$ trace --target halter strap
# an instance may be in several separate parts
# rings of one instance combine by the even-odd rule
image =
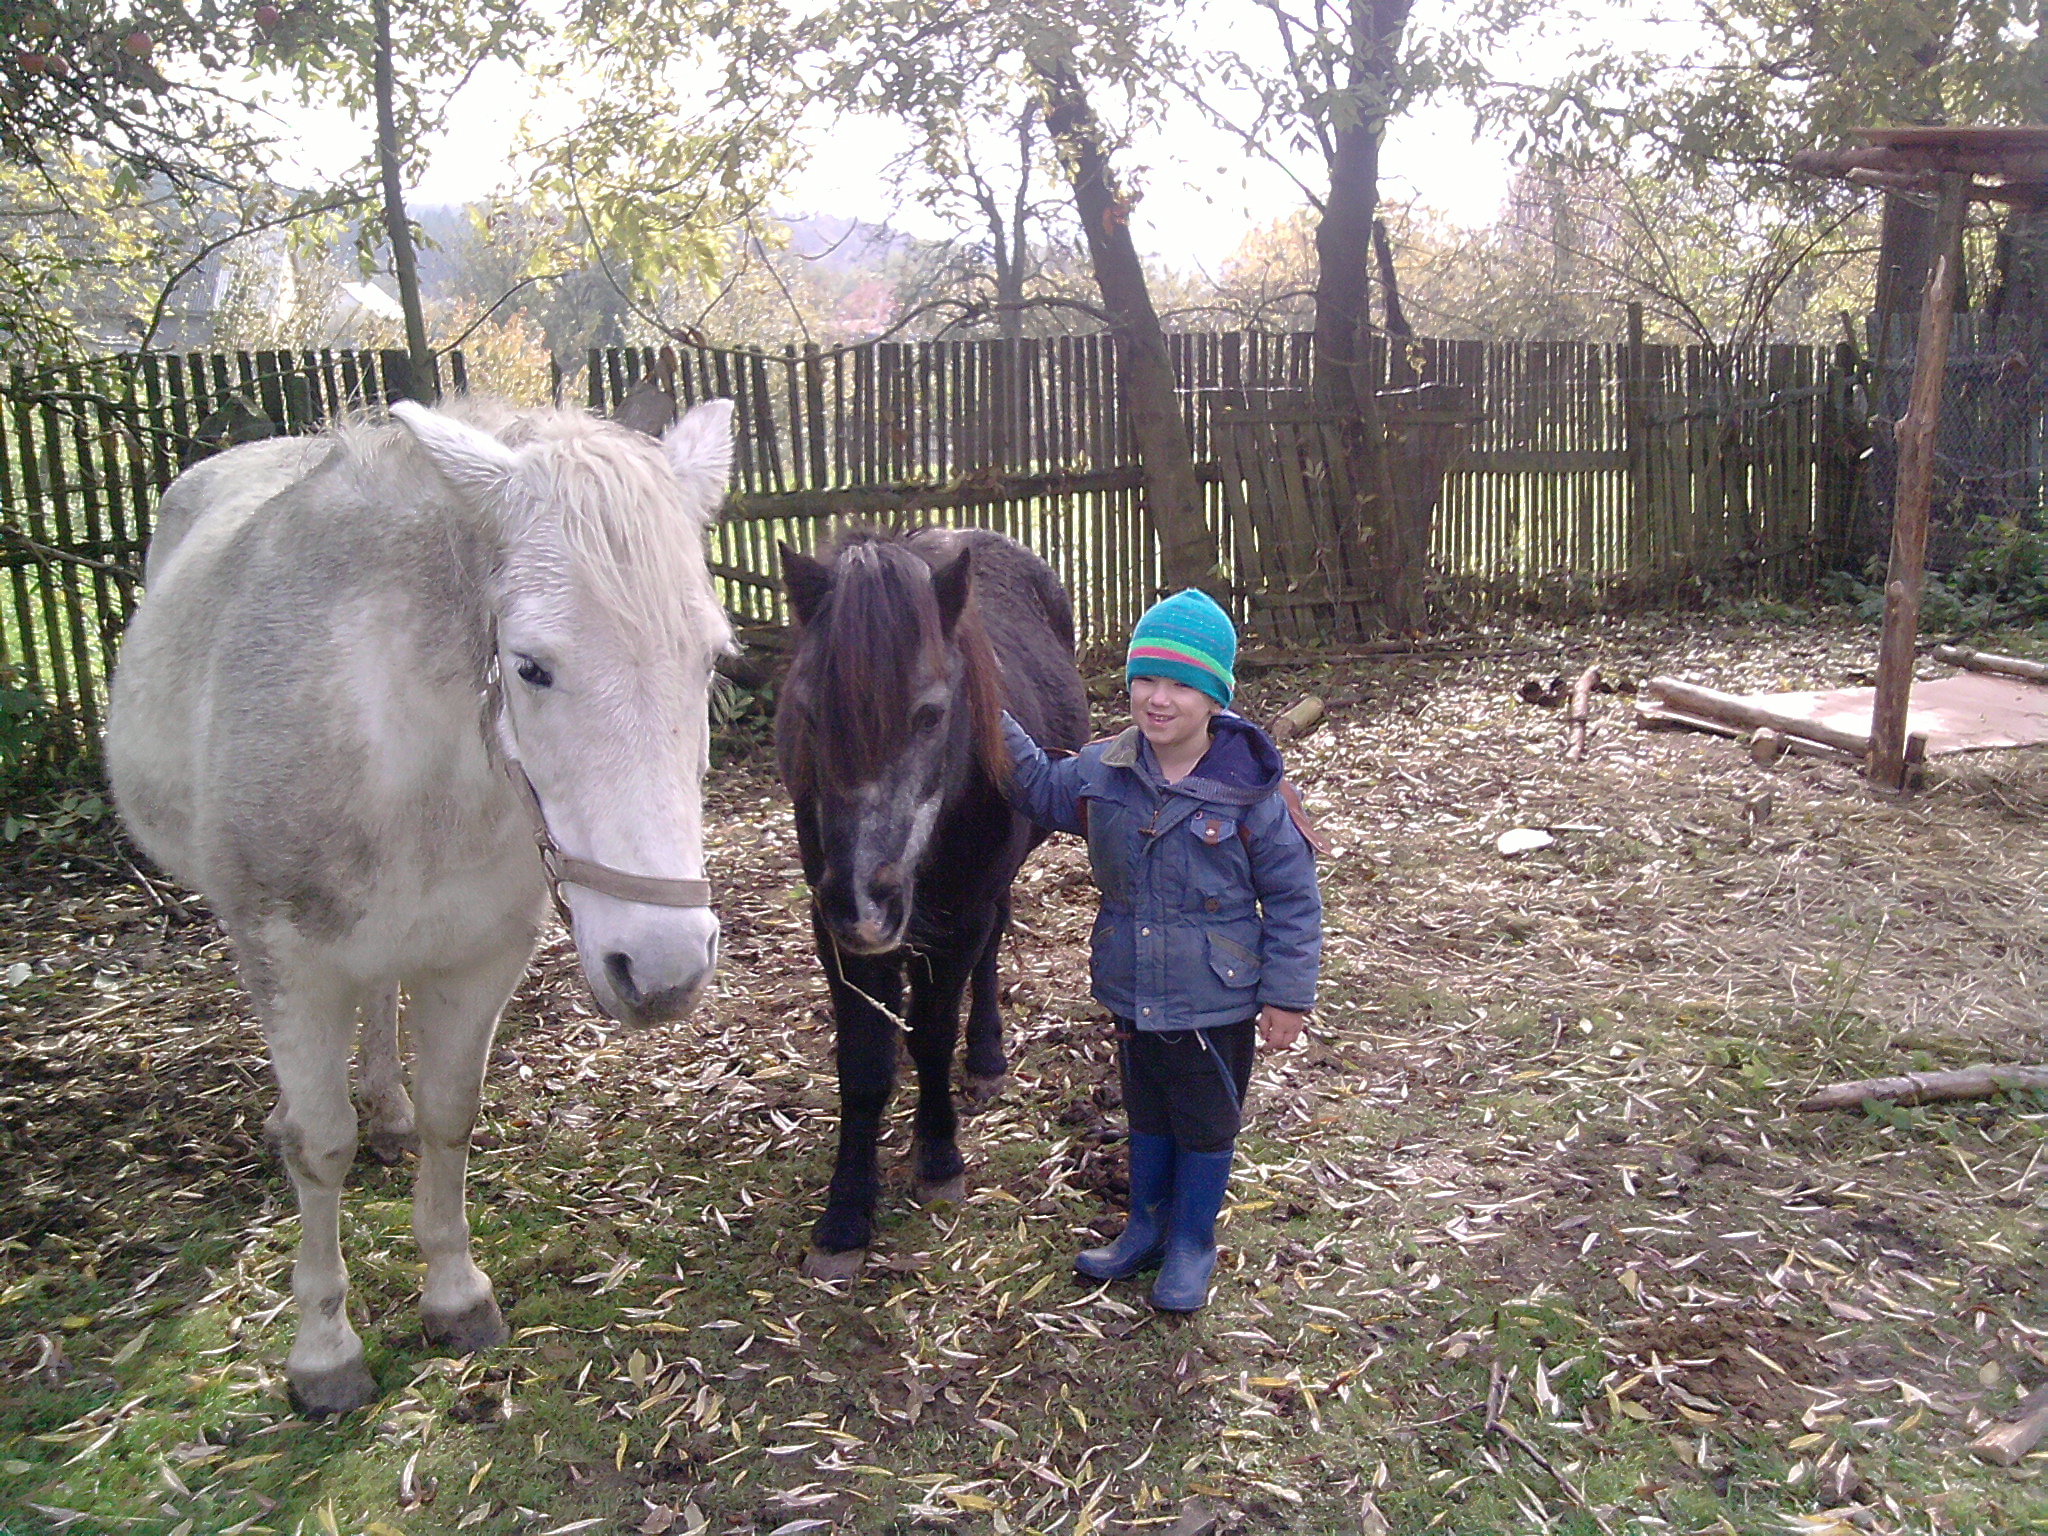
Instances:
[[[566,927],[573,923],[562,885],[579,885],[625,901],[676,908],[709,908],[712,904],[712,888],[709,880],[650,876],[630,873],[564,853],[550,832],[538,794],[518,760],[506,758],[507,775],[520,790],[531,813],[534,838],[553,905]]]
[[[556,911],[567,928],[574,925],[562,886],[575,884],[624,901],[675,908],[709,908],[714,896],[708,879],[677,879],[631,873],[566,854],[555,840],[547,822],[542,802],[523,766],[515,757],[503,757],[504,770],[528,809],[546,883]],[[487,741],[495,745],[498,713],[503,709],[503,687],[497,660],[494,626],[484,689],[484,726]]]

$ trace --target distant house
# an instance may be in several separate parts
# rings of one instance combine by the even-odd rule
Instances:
[[[238,337],[268,334],[301,347],[351,348],[387,344],[404,313],[397,299],[372,279],[341,280],[330,262],[317,257],[304,261],[280,235],[260,235],[243,242],[220,267],[213,286],[213,312],[221,328]]]
[[[390,325],[403,322],[403,310],[399,300],[373,282],[366,280],[359,282],[343,282],[329,304],[329,333],[326,344],[330,346],[358,346],[384,339]]]

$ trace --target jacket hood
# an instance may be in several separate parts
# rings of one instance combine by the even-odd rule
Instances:
[[[1261,801],[1277,790],[1285,773],[1278,749],[1261,728],[1233,712],[1226,710],[1212,718],[1210,747],[1192,772],[1176,783],[1166,785],[1160,777],[1155,759],[1139,728],[1133,725],[1120,734],[1103,755],[1108,766],[1135,767],[1153,779],[1166,793],[1190,796],[1209,803],[1248,805]]]

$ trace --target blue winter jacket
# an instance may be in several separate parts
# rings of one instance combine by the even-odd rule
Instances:
[[[1211,745],[1192,773],[1169,785],[1137,726],[1064,760],[1051,760],[1012,718],[1003,721],[1014,772],[1008,794],[1016,810],[1043,826],[1086,836],[1101,904],[1092,935],[1091,993],[1111,1013],[1149,1031],[1216,1027],[1252,1018],[1266,1005],[1306,1013],[1314,1001],[1321,943],[1321,904],[1312,850],[1279,795],[1282,767],[1276,747],[1259,727],[1227,711],[1213,718]]]

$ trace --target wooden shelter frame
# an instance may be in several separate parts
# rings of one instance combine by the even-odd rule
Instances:
[[[1838,177],[1890,192],[1936,196],[1936,212],[1907,411],[1895,426],[1899,463],[1866,773],[1873,787],[1903,794],[1911,767],[1906,729],[1918,628],[1933,482],[1934,446],[1947,359],[1961,237],[1969,201],[2048,202],[2048,127],[1918,126],[1855,130],[1865,148],[1839,152],[1809,152],[1793,157],[1794,169]]]

